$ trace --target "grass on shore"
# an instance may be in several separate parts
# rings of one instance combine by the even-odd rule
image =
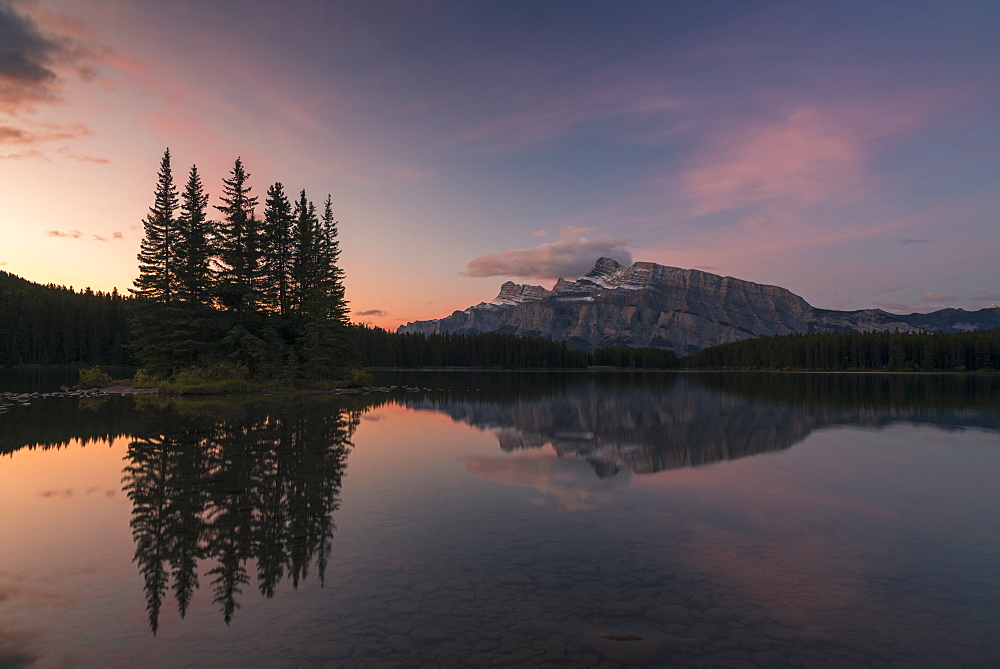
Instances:
[[[296,390],[333,390],[339,388],[366,386],[374,382],[371,373],[363,369],[348,369],[342,379],[301,379],[297,378],[251,379],[245,367],[227,364],[220,364],[207,368],[191,368],[183,370],[168,378],[157,377],[144,369],[137,370],[133,383],[135,388],[155,388],[159,393],[175,395],[217,395],[271,392],[286,392]]]

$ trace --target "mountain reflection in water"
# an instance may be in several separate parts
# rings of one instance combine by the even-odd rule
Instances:
[[[946,428],[977,427],[1000,432],[1000,380],[990,376],[831,374],[715,374],[655,375],[626,373],[582,376],[543,395],[500,398],[469,394],[461,399],[430,396],[404,400],[406,405],[417,410],[442,412],[469,425],[494,432],[502,451],[512,452],[551,446],[559,456],[584,457],[601,479],[625,471],[641,474],[708,464],[787,449],[804,439],[815,430],[838,426],[883,427],[900,422],[928,424]]]
[[[565,508],[589,508],[586,501],[628,484],[630,475],[708,464],[788,449],[818,429],[841,426],[880,428],[903,421],[955,429],[976,427],[1000,433],[1000,378],[994,376],[916,375],[537,373],[389,374],[382,382],[416,383],[425,391],[349,396],[304,396],[219,400],[166,400],[144,397],[95,400],[49,399],[10,412],[1,418],[0,454],[27,448],[60,448],[71,440],[107,442],[126,435],[129,441],[122,483],[130,501],[134,561],[143,578],[149,625],[155,635],[164,602],[172,598],[183,618],[198,588],[209,590],[226,624],[232,620],[252,579],[262,596],[270,598],[285,579],[295,587],[312,575],[322,584],[334,552],[335,521],[353,436],[364,412],[391,403],[423,412],[438,412],[477,428],[495,432],[501,451],[528,454],[550,444],[557,455],[577,458],[555,472],[552,462],[513,462],[508,456],[469,458],[469,472],[509,484],[533,485],[530,477],[589,479]]]

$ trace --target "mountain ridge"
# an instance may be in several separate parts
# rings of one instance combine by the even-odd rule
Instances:
[[[499,332],[567,341],[570,346],[589,350],[609,346],[669,348],[684,356],[706,347],[756,337],[800,333],[819,333],[882,330],[915,332],[936,331],[956,332],[1000,327],[1000,308],[993,307],[977,311],[949,309],[923,314],[895,315],[880,309],[844,311],[817,308],[785,288],[692,269],[685,269],[638,261],[627,267],[608,257],[600,257],[590,271],[573,282],[560,277],[551,290],[536,285],[505,282],[496,297],[439,319],[409,322],[396,331],[428,334],[448,332],[461,333]]]

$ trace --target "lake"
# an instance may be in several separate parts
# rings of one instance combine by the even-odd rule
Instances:
[[[998,666],[1000,657],[1000,375],[932,375],[621,372],[462,372],[380,373],[376,380],[397,390],[359,395],[297,395],[164,399],[154,397],[40,398],[0,413],[0,667],[13,666],[602,666]]]

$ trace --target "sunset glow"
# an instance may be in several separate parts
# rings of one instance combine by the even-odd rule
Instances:
[[[788,288],[818,307],[909,312],[951,307],[980,309],[998,301],[1000,129],[1000,4],[984,2],[721,2],[717,3],[355,2],[316,3],[0,0],[0,269],[37,282],[127,292],[136,274],[136,256],[162,150],[169,146],[177,175],[196,162],[215,205],[223,178],[240,155],[258,196],[277,180],[319,202],[332,193],[353,320],[393,328],[407,321],[440,317],[492,297],[505,279],[551,287],[557,277],[577,278],[599,255],[699,269]]]

